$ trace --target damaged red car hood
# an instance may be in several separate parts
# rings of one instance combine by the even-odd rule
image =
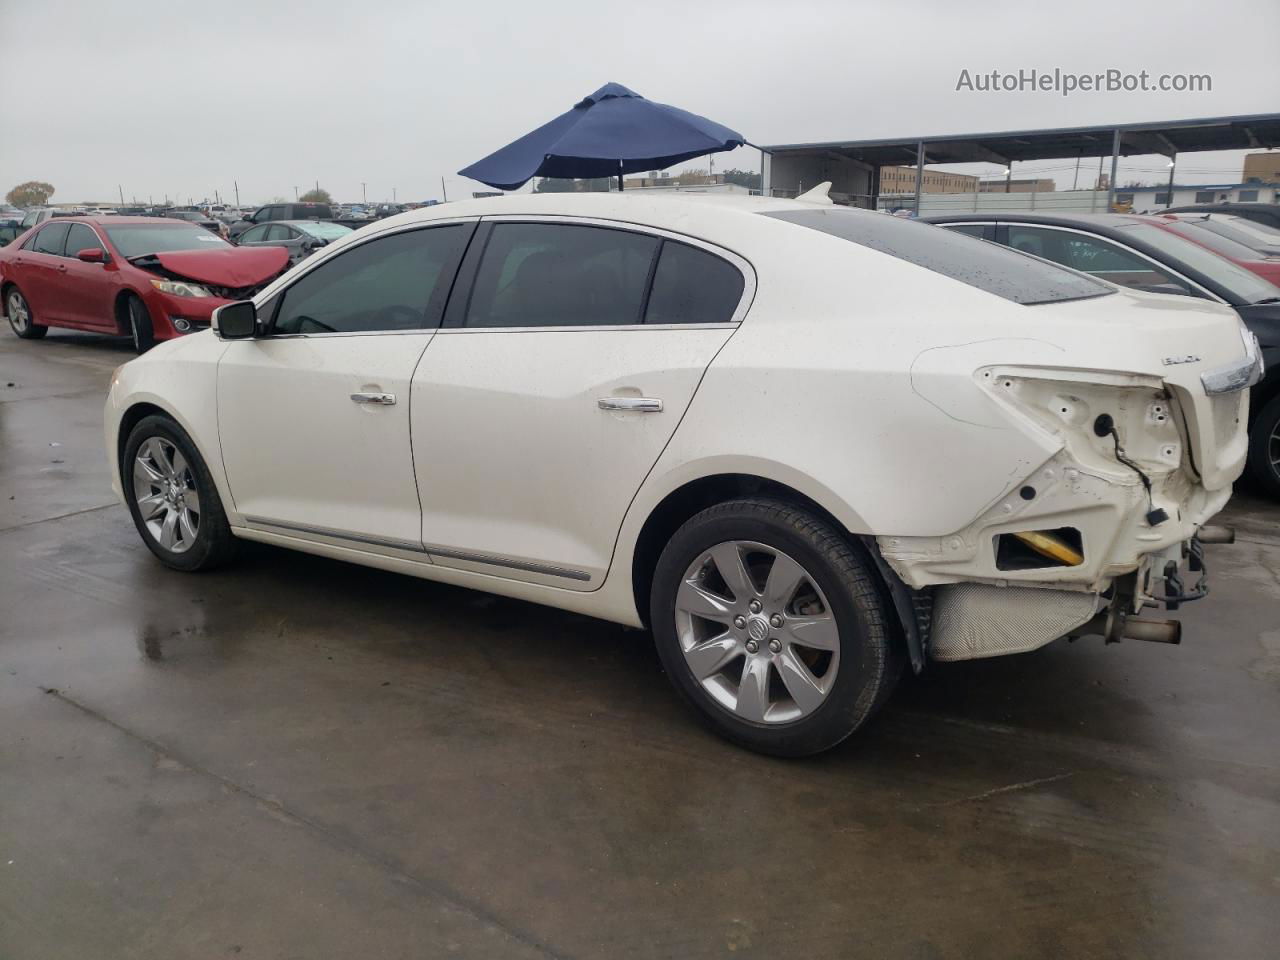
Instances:
[[[229,247],[220,249],[179,251],[153,254],[154,258],[164,270],[197,282],[223,287],[238,288],[260,285],[285,270],[289,260],[288,250],[280,247],[241,248]]]

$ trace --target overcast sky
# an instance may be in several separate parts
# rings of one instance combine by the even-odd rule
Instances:
[[[1280,4],[1272,0],[1035,3],[1030,0],[904,0],[884,5],[853,2],[583,2],[274,0],[0,0],[0,50],[5,62],[0,101],[0,192],[29,178],[53,182],[56,202],[118,201],[117,184],[129,199],[232,197],[235,179],[245,205],[288,196],[318,181],[341,201],[360,200],[363,180],[370,200],[440,198],[442,175],[453,198],[482,187],[454,172],[552,117],[607,81],[617,81],[650,98],[709,116],[760,144],[991,131],[1280,111]],[[1032,68],[1086,73],[1107,70],[1210,74],[1211,93],[957,93],[959,73]],[[1177,179],[1183,182],[1237,182],[1241,154],[1184,154]],[[1121,178],[1163,182],[1167,168],[1159,157],[1122,163]],[[1069,187],[1073,171],[1062,162],[1015,166],[1015,177],[1048,167],[1062,189]],[[716,164],[758,169],[759,153],[743,148]]]

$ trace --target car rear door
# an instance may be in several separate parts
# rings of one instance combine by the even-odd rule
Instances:
[[[423,512],[422,538],[434,562],[488,574],[588,591],[602,584],[626,508],[677,427],[708,365],[735,330],[754,290],[754,273],[742,259],[685,237],[566,218],[486,218],[468,252],[444,326],[425,353],[412,382],[413,455]]]
[[[230,342],[219,362],[217,400],[222,455],[235,508],[250,526],[296,538],[421,553],[419,502],[410,450],[410,379],[424,349],[435,334],[458,264],[476,223],[464,220],[385,232],[336,252],[304,271],[260,310],[270,327],[267,337]]]
[[[65,268],[63,256],[69,225],[65,220],[52,220],[42,224],[17,257],[16,279],[33,313],[35,322],[44,324],[65,322],[68,312],[62,279]]]

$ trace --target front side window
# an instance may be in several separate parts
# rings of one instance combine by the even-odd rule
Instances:
[[[1191,293],[1186,285],[1144,258],[1118,245],[1095,236],[1068,231],[1011,223],[1008,227],[1008,245],[1017,250],[1047,259],[1126,287],[1148,289],[1159,286],[1175,286],[1184,293]]]
[[[628,325],[641,323],[645,291],[660,241],[655,237],[611,228],[555,223],[496,223],[490,232],[464,319],[467,327],[538,327]]]
[[[96,234],[87,226],[83,224],[71,224],[69,230],[65,245],[66,256],[75,257],[83,250],[103,250],[102,246]]]
[[[473,228],[471,224],[454,224],[403,232],[369,241],[347,250],[307,273],[285,291],[273,325],[274,334],[348,333],[409,330],[437,325],[457,266]]]
[[[277,224],[272,224],[266,228],[264,239],[271,242],[277,242],[289,239],[289,229],[283,225]]]
[[[54,222],[42,228],[36,236],[33,248],[35,252],[38,252],[60,256],[63,254],[65,240],[69,224]]]
[[[792,210],[762,215],[832,235],[905,261],[1011,301],[1026,305],[1058,302],[1112,294],[1110,287],[1056,266],[1016,254],[997,245],[919,221],[841,207]]]
[[[260,242],[266,239],[267,232],[270,228],[266,226],[258,225],[244,232],[241,237],[240,243],[249,243]]]
[[[21,222],[21,226],[25,229],[29,228],[37,223],[39,218],[39,211],[31,211],[25,215]]]

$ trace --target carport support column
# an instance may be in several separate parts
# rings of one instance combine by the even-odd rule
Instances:
[[[915,184],[914,207],[914,214],[918,217],[920,214],[920,208],[922,189],[923,168],[926,160],[924,142],[919,140],[917,147],[916,173]]]
[[[1108,189],[1108,199],[1106,212],[1113,212],[1116,187],[1116,179],[1118,172],[1118,161],[1121,145],[1121,130],[1115,129],[1113,136],[1113,147],[1111,159],[1111,168]]]
[[[1174,178],[1176,166],[1176,152],[1171,154],[1169,168],[1169,179],[1168,183],[1166,209],[1172,206],[1174,183]]]

